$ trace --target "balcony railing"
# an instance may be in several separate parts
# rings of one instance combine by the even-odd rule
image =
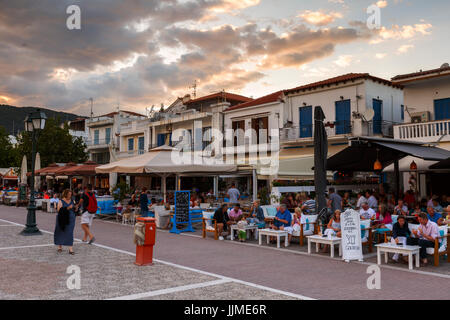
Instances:
[[[294,141],[300,139],[312,139],[314,135],[314,129],[313,125],[308,125],[304,126],[295,126],[288,128],[280,128],[280,141]],[[332,127],[329,126],[325,127],[326,132],[328,136],[334,136],[347,135],[352,134],[352,121],[339,121],[334,123]]]
[[[433,121],[429,122],[415,123],[411,123],[399,125],[394,126],[394,138],[397,139],[425,142],[436,142],[440,139],[440,141],[450,141],[450,118],[449,120]]]
[[[393,136],[393,126],[397,123],[391,122],[393,121],[379,120],[373,120],[367,123],[367,133],[362,133],[369,136],[376,135],[380,135],[384,137],[388,137],[392,138]]]
[[[118,157],[121,158],[125,158],[140,155],[144,154],[146,151],[142,149],[138,150],[133,150],[125,151],[117,153]]]
[[[112,139],[95,139],[91,140],[87,140],[86,143],[87,147],[106,146],[110,145],[112,143]]]

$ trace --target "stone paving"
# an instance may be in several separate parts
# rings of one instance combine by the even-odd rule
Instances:
[[[48,299],[52,300],[67,299],[81,299],[92,300],[113,298],[194,284],[199,284],[221,278],[215,277],[156,262],[151,266],[140,267],[134,264],[135,257],[129,254],[79,242],[74,243],[75,256],[69,255],[66,248],[62,253],[57,253],[56,248],[53,244],[53,235],[44,232],[41,236],[24,237],[18,234],[24,227],[13,225],[0,227],[0,299]],[[238,283],[229,282],[218,285],[189,290],[151,297],[151,299],[271,299],[293,298]],[[68,289],[66,282],[71,275],[67,272],[67,268],[72,265],[79,266],[81,271],[81,289]]]

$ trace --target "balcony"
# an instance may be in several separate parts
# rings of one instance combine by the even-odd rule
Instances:
[[[143,150],[130,150],[128,151],[118,152],[117,155],[118,158],[120,159],[132,157],[144,154],[147,151]]]
[[[93,140],[88,140],[86,141],[86,145],[88,149],[95,149],[108,148],[112,143],[112,139],[95,139]]]
[[[107,125],[111,125],[114,124],[114,118],[110,117],[103,116],[99,117],[95,117],[91,119],[87,119],[86,122],[86,126],[91,128],[95,127],[99,127]]]
[[[280,142],[296,142],[313,140],[314,132],[314,127],[313,125],[298,127],[300,126],[294,126],[290,128],[280,128]],[[328,137],[344,137],[352,135],[352,129],[353,125],[352,121],[343,121],[341,122],[336,122],[331,126],[326,126],[325,129]]]
[[[402,140],[415,141],[427,143],[437,142],[439,141],[446,142],[450,141],[450,119],[448,120],[433,121],[427,122],[415,123],[411,123],[399,125],[394,126],[394,138]]]

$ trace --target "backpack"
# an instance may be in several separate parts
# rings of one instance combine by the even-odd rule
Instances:
[[[98,208],[97,203],[97,201],[94,195],[92,193],[92,195],[87,192],[85,193],[89,200],[87,208],[87,211],[92,214],[96,213]]]

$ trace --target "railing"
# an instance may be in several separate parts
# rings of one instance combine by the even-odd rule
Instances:
[[[396,139],[411,140],[423,142],[435,142],[441,139],[441,141],[450,141],[450,119],[448,120],[444,120],[427,122],[417,123],[411,123],[399,125],[394,126],[394,138]]]
[[[393,126],[397,123],[391,122],[393,121],[379,120],[373,120],[369,122],[367,122],[367,133],[362,133],[368,136],[376,135],[380,135],[384,137],[393,137]]]
[[[294,141],[298,139],[304,139],[313,138],[314,134],[314,129],[313,125],[309,125],[305,126],[295,126],[288,128],[280,128],[280,141]],[[336,121],[332,127],[329,126],[325,127],[326,132],[328,136],[332,136],[347,135],[352,134],[352,121]]]
[[[120,158],[125,158],[140,155],[144,154],[146,151],[142,149],[138,150],[132,150],[120,152],[117,153],[117,156]]]
[[[88,147],[103,146],[107,146],[111,144],[112,143],[112,139],[95,139],[91,140],[88,140],[87,139],[86,144]]]

